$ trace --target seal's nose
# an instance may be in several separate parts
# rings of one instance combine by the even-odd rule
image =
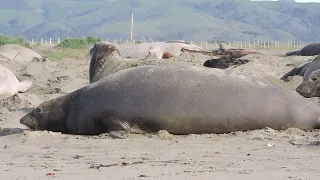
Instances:
[[[301,95],[307,98],[311,97],[311,92],[312,94],[311,88],[310,88],[306,86],[299,85],[296,89],[296,93],[297,92]]]
[[[26,116],[24,118],[23,116],[20,120],[20,122],[21,124],[26,126],[31,129],[35,129],[37,126],[36,120],[35,122],[33,119]]]

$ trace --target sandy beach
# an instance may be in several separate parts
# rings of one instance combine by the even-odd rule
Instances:
[[[236,132],[225,134],[213,134],[178,136],[162,131],[155,134],[139,135],[133,134],[127,139],[113,139],[104,134],[97,136],[79,136],[43,131],[31,131],[19,123],[19,119],[33,108],[44,101],[66,94],[89,84],[88,71],[90,57],[89,50],[79,52],[76,56],[53,61],[49,59],[43,62],[20,63],[15,61],[0,61],[14,73],[19,80],[31,80],[34,84],[30,90],[0,101],[0,180],[35,180],[46,179],[83,180],[91,178],[96,180],[115,179],[215,179],[241,180],[254,179],[265,180],[317,180],[320,176],[320,148],[320,130],[306,132],[301,130],[292,128],[282,131],[278,131],[268,128],[244,132]],[[242,57],[251,61],[239,67],[226,69],[231,71],[257,77],[293,90],[302,82],[301,77],[295,77],[288,84],[279,80],[284,73],[290,70],[296,65],[314,59],[314,56],[298,57],[282,57],[277,55],[286,52],[264,51],[264,54],[253,54]],[[202,66],[203,62],[211,57],[203,55],[183,53],[179,56],[168,60],[148,60],[155,61],[159,64],[166,63],[182,63]],[[41,54],[46,50],[39,48],[34,48],[37,53]],[[312,98],[311,101],[318,102],[318,98]]]

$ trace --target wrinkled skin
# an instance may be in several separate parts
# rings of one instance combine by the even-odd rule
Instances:
[[[320,70],[316,70],[318,71],[313,71],[310,76],[301,83],[296,89],[297,92],[304,97],[309,98],[316,97],[320,97]]]

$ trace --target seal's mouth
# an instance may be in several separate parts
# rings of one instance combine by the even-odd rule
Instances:
[[[33,130],[37,130],[38,124],[34,119],[28,116],[26,116],[20,119],[20,123],[26,126],[30,129]]]

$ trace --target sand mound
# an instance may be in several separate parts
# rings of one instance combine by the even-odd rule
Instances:
[[[39,54],[32,50],[20,45],[14,44],[8,44],[0,46],[0,60],[2,55],[4,57],[8,60],[11,60],[19,62],[32,62],[33,60],[42,59],[42,58]]]

